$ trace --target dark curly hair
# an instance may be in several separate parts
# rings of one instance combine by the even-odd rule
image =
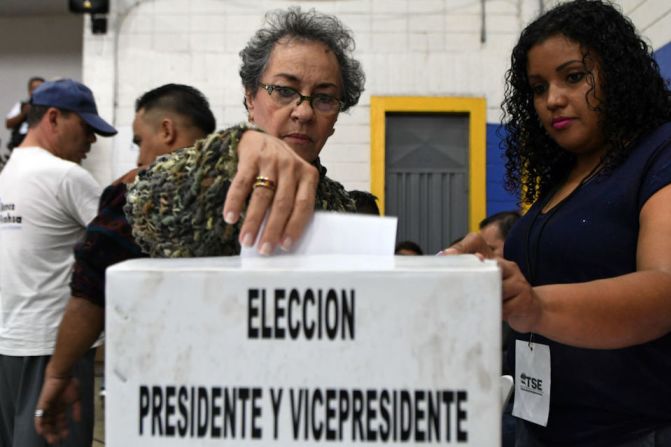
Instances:
[[[265,70],[274,46],[279,40],[286,36],[306,41],[318,41],[324,43],[335,55],[338,61],[343,82],[343,91],[341,99],[344,103],[343,112],[357,104],[364,89],[365,77],[359,61],[351,57],[356,46],[351,31],[344,26],[336,16],[321,13],[314,10],[303,11],[298,7],[291,7],[285,10],[277,10],[268,12],[265,17],[266,27],[259,29],[240,53],[242,64],[239,72],[243,85],[247,91],[256,92],[259,86],[260,79]],[[244,105],[248,107],[245,100]]]
[[[601,114],[599,120],[608,149],[603,161],[602,176],[625,160],[634,146],[633,141],[671,118],[671,95],[648,46],[637,33],[632,23],[608,2],[597,0],[575,0],[558,6],[545,13],[524,29],[511,55],[511,67],[506,74],[505,96],[502,104],[505,135],[503,142],[506,159],[506,188],[512,192],[520,192],[522,201],[532,203],[563,179],[575,161],[575,155],[564,150],[547,134],[540,123],[534,108],[533,93],[527,77],[528,52],[535,45],[553,36],[562,35],[579,44],[583,53],[583,63],[589,58],[598,62],[602,101],[595,109]],[[594,88],[594,77],[588,77],[591,87],[589,95]]]

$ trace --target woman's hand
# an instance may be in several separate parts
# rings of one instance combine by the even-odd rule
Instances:
[[[224,206],[224,220],[229,224],[237,222],[246,199],[251,195],[244,222],[240,232],[240,243],[244,246],[252,246],[255,242],[266,212],[269,211],[267,223],[258,243],[260,253],[267,255],[272,253],[278,244],[287,251],[301,235],[314,210],[316,191],[319,178],[317,169],[302,159],[285,143],[279,139],[264,133],[255,131],[248,131],[243,134],[238,146],[239,159],[237,172],[229,188]],[[258,177],[264,177],[275,183],[276,189],[269,187],[253,187]]]
[[[542,309],[540,300],[534,289],[528,282],[516,263],[504,259],[495,255],[482,236],[478,233],[470,233],[461,240],[442,252],[443,255],[464,254],[473,254],[482,259],[495,259],[502,273],[502,318],[508,322],[513,329],[521,333],[532,332],[540,318]]]
[[[522,333],[533,332],[540,319],[542,310],[541,301],[533,288],[526,279],[516,263],[502,258],[496,258],[497,262],[502,273],[502,318],[516,331]]]
[[[471,254],[477,255],[480,259],[494,259],[495,255],[481,235],[476,232],[471,232],[459,241],[455,243],[448,248],[439,253],[439,255]]]

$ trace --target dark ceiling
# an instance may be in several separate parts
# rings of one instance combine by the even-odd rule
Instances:
[[[50,15],[62,15],[69,14],[68,7],[68,0],[0,0],[0,17],[23,16]]]

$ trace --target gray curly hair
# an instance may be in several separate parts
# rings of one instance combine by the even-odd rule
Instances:
[[[291,7],[285,10],[277,10],[266,13],[265,18],[267,26],[258,30],[239,54],[242,60],[242,65],[239,72],[244,87],[246,91],[254,92],[258,91],[260,79],[265,70],[272,51],[276,43],[285,36],[308,41],[318,41],[323,43],[333,51],[339,63],[344,89],[341,99],[344,103],[343,112],[357,103],[364,88],[365,78],[360,62],[355,59],[351,55],[355,48],[355,43],[350,31],[335,16],[320,13],[312,9],[308,11],[301,11],[300,7]]]

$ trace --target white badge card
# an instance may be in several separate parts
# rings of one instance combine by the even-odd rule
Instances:
[[[513,415],[523,419],[543,426],[547,425],[549,413],[551,379],[550,374],[550,353],[549,346],[526,341],[516,340],[516,354],[515,389]]]

